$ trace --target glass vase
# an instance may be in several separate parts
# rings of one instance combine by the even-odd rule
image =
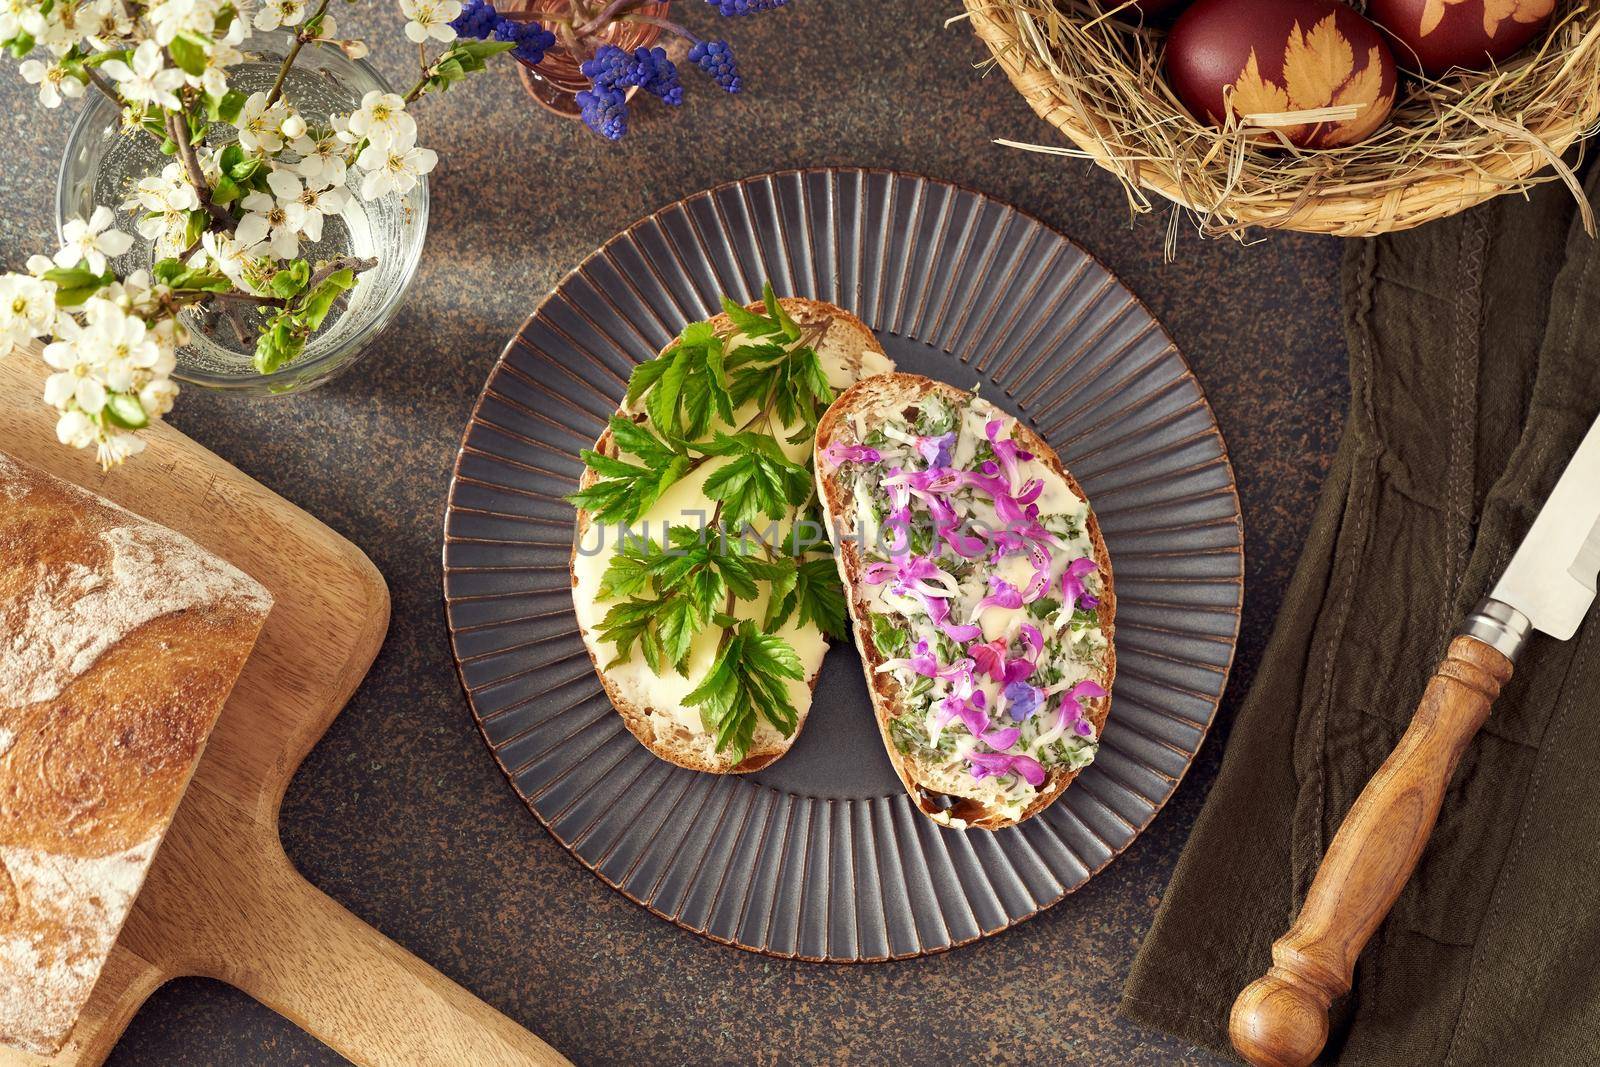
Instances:
[[[189,384],[259,395],[280,395],[310,388],[346,369],[364,354],[400,307],[418,266],[428,223],[428,190],[425,176],[411,192],[364,202],[357,193],[360,177],[353,166],[347,175],[348,203],[340,214],[326,217],[321,240],[300,242],[300,255],[313,263],[344,255],[377,259],[377,266],[360,274],[355,288],[337,304],[322,328],[310,337],[301,356],[267,376],[253,366],[256,322],[231,318],[204,306],[184,312],[192,340],[178,351],[175,377]],[[87,218],[97,204],[117,211],[138,179],[159,172],[172,158],[161,154],[156,140],[140,130],[122,130],[117,106],[101,94],[89,93],[72,131],[59,175],[56,202],[58,228],[74,216]],[[331,114],[352,112],[368,90],[392,91],[382,77],[366,62],[349,59],[335,48],[306,45],[286,79],[283,97],[311,124],[325,124]],[[270,89],[293,38],[287,32],[254,33],[246,42],[247,61],[229,70],[229,86],[247,94]],[[132,249],[111,262],[119,275],[150,266],[156,258],[154,244],[137,234],[128,215],[118,210],[118,228],[135,235]],[[215,123],[208,144],[218,150],[235,138],[231,127]]]

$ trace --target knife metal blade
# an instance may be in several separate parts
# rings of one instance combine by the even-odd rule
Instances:
[[[1573,637],[1593,604],[1600,579],[1600,418],[1586,435],[1489,598],[1516,609],[1540,631],[1564,641]]]

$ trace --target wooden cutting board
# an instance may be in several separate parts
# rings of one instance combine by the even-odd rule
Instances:
[[[149,448],[118,471],[102,475],[90,451],[69,450],[54,441],[54,414],[40,399],[46,368],[33,352],[19,351],[0,361],[0,447],[30,464],[70,480],[186,535],[266,584],[277,600],[82,1018],[56,1064],[99,1065],[148,995],[173,976],[201,975],[227,981],[282,1014],[357,1064],[407,1065],[566,1064],[566,1060],[534,1036],[353,916],[295,872],[281,845],[277,826],[280,804],[291,775],[365,676],[387,631],[390,607],[386,583],[368,558],[350,542],[169,426],[148,431]],[[0,1050],[0,1065],[45,1063],[34,1057]]]

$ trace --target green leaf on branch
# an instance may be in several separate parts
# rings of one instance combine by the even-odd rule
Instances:
[[[460,40],[452,47],[451,53],[462,53],[480,62],[480,66],[467,68],[470,69],[482,69],[481,60],[512,50],[516,47],[516,42],[491,39],[477,40]]]
[[[348,268],[343,268],[319,282],[305,297],[295,317],[295,322],[309,333],[319,329],[338,297],[354,287],[356,281],[354,272]]]
[[[197,243],[208,227],[210,220],[209,213],[202,209],[193,209],[187,213],[182,248],[187,249]]]
[[[206,99],[206,112],[209,119],[236,125],[247,98],[245,94],[236,90],[230,90],[221,96],[208,95]]]
[[[305,288],[309,280],[311,271],[308,262],[303,259],[297,259],[286,267],[277,271],[269,282],[269,287],[273,295],[286,300],[298,296]]]
[[[224,173],[235,181],[242,184],[251,180],[261,171],[266,162],[263,157],[251,156],[244,156],[241,148],[238,161],[231,164],[227,162],[227,150],[224,151],[223,162]],[[238,147],[236,143],[229,146],[230,149]]]
[[[295,330],[287,312],[280,311],[263,332],[257,343],[254,358],[254,366],[261,374],[271,374],[300,355],[304,348],[306,338]]]
[[[227,205],[241,198],[244,194],[239,185],[229,175],[223,174],[218,179],[212,190],[211,197],[212,201],[219,205]]]
[[[35,38],[25,31],[21,31],[4,43],[4,47],[16,58],[20,59],[26,57],[33,49],[35,45]]]
[[[207,39],[191,32],[184,31],[176,34],[167,47],[168,53],[175,64],[187,74],[198,77],[204,73],[207,63]]]
[[[81,59],[82,66],[97,67],[112,60],[117,60],[131,64],[132,50],[125,48],[101,52],[95,52]]]
[[[187,267],[177,258],[166,258],[155,263],[151,270],[152,278],[176,291],[221,293],[233,291],[234,286],[231,280],[220,271]]]
[[[56,303],[58,307],[77,307],[115,280],[114,273],[95,274],[83,260],[76,266],[68,268],[55,267],[42,274],[43,279],[56,284]]]

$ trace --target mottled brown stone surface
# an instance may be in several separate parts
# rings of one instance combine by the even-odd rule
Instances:
[[[697,0],[682,0],[683,17],[701,30],[733,39],[749,89],[729,98],[686,70],[689,100],[679,113],[642,102],[630,138],[614,147],[531,106],[507,63],[419,109],[422,142],[440,151],[427,253],[409,304],[365,363],[331,386],[296,399],[252,401],[188,392],[172,421],[194,437],[357,542],[383,570],[394,595],[394,625],[369,679],[291,784],[281,823],[288,852],[312,880],[364,918],[582,1063],[1001,1062],[1167,1064],[1205,1059],[1112,1015],[1121,984],[1215,769],[1227,722],[1258,661],[1336,437],[1345,395],[1334,239],[1273,235],[1250,247],[1180,233],[1177,262],[1162,263],[1165,215],[1130,224],[1120,187],[1090,164],[995,147],[993,136],[1057,143],[1000,76],[972,69],[984,54],[964,26],[942,27],[954,0],[794,0],[792,10],[727,22]],[[517,801],[471,723],[450,660],[440,594],[440,528],[449,469],[471,405],[499,349],[543,293],[607,236],[667,202],[719,182],[777,168],[826,164],[894,167],[961,182],[1016,204],[1069,234],[1113,268],[1165,321],[1212,399],[1236,464],[1248,535],[1247,601],[1238,664],[1221,721],[1172,803],[1126,854],[1073,898],[1008,933],[936,958],[857,968],[788,963],[711,944],[647,914],[576,865]],[[112,1062],[127,1065],[332,1063],[339,1058],[250,1000],[216,983],[185,979],[160,991],[134,1021]],[[73,109],[42,111],[7,59],[0,106],[0,262],[17,269],[30,251],[50,249],[54,174]],[[385,4],[339,10],[340,23],[370,36],[378,62],[396,83],[412,77],[400,14]]]

